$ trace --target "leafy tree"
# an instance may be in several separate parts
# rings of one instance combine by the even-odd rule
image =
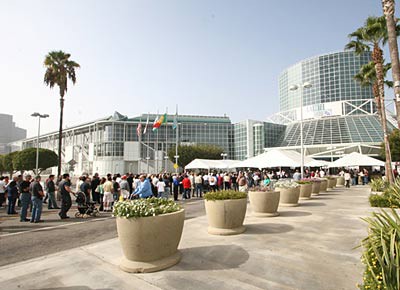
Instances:
[[[3,175],[1,174],[5,171],[4,162],[4,155],[0,155],[0,175]]]
[[[400,161],[400,130],[398,129],[394,129],[396,130],[393,130],[389,136],[388,135],[390,146],[391,152],[391,156],[393,161]],[[382,142],[381,147],[381,155],[384,159],[385,157],[385,152],[384,145]]]
[[[378,98],[376,98],[378,108],[380,104],[380,115],[384,138],[386,160],[385,161],[385,170],[389,183],[393,183],[394,179],[392,174],[390,149],[388,137],[387,120],[386,116],[384,84],[384,65],[383,50],[382,48],[388,40],[388,34],[386,24],[386,20],[384,16],[380,17],[369,16],[365,21],[364,25],[349,35],[350,41],[344,48],[354,50],[356,54],[361,54],[368,51],[368,52],[372,50],[371,55],[375,68]]]
[[[17,169],[14,164],[14,161],[16,157],[19,153],[19,151],[14,151],[16,152],[12,152],[3,156],[3,165],[4,171],[10,173],[10,179],[12,175],[15,170],[17,170]]]
[[[206,145],[200,144],[202,145],[178,145],[178,156],[179,154],[178,165],[181,167],[185,167],[189,163],[195,159],[199,158],[200,159],[221,159],[221,154],[224,150],[218,146],[210,145]],[[175,157],[175,148],[171,148],[168,152],[168,156],[170,160],[175,160],[174,155]]]
[[[13,162],[15,167],[19,170],[32,170],[36,169],[36,148],[28,148],[19,152],[19,154],[14,158]],[[40,172],[50,167],[57,166],[58,162],[58,158],[57,154],[53,151],[47,149],[39,148],[39,162],[38,167]]]
[[[56,85],[59,87],[60,99],[60,112],[59,131],[58,154],[58,177],[61,173],[61,162],[62,140],[63,110],[64,106],[64,96],[67,91],[67,84],[68,78],[74,84],[76,83],[76,79],[75,68],[79,68],[81,66],[79,64],[69,59],[71,55],[62,51],[52,51],[45,57],[44,64],[46,68],[44,79],[45,84],[52,88]]]

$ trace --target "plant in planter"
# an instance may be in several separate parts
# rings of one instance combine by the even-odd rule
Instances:
[[[244,192],[240,192],[229,190],[222,190],[224,191],[210,192],[204,195],[206,212],[209,224],[208,233],[216,235],[231,235],[243,233],[245,230],[243,223],[245,217],[247,206],[247,194]]]
[[[327,189],[332,189],[336,186],[337,182],[337,177],[335,176],[326,176],[328,182],[327,187]]]
[[[301,179],[303,180],[296,181],[299,185],[300,183],[300,198],[303,199],[310,199],[311,197],[312,190],[312,186],[313,182],[309,179]]]
[[[248,193],[251,207],[252,207],[253,213],[254,216],[263,217],[269,217],[278,216],[279,214],[277,210],[279,205],[280,196],[280,192],[269,187],[265,186],[256,186],[248,189]]]
[[[389,183],[386,181],[380,178],[374,178],[376,179],[372,179],[370,183],[371,191],[372,194],[381,194],[389,187]]]
[[[113,210],[113,214],[116,218],[118,235],[124,255],[120,264],[120,268],[125,271],[137,273],[152,272],[164,269],[174,265],[180,261],[181,254],[177,249],[181,238],[184,221],[184,209],[174,202],[170,200],[153,198],[122,201],[115,203]],[[162,246],[159,245],[162,240]]]
[[[279,181],[274,185],[276,189],[280,191],[280,205],[283,206],[289,206],[294,207],[300,205],[298,204],[300,193],[300,186],[301,185],[296,182],[290,181]]]

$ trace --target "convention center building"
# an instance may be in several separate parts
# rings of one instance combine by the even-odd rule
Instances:
[[[64,129],[63,134],[63,171],[72,171],[76,174],[97,172],[102,175],[111,172],[149,172],[174,171],[175,160],[169,160],[166,152],[177,144],[214,144],[224,149],[223,158],[241,160],[258,155],[270,148],[290,149],[300,151],[302,146],[305,150],[305,154],[314,158],[331,161],[354,151],[373,156],[378,156],[383,135],[375,104],[371,87],[362,87],[354,78],[361,66],[371,61],[370,54],[357,55],[351,51],[343,51],[316,56],[303,60],[283,71],[279,78],[279,89],[280,111],[265,120],[246,120],[233,124],[228,116],[165,115],[166,119],[156,132],[152,130],[152,125],[159,115],[153,114],[142,114],[131,119],[117,112],[110,116],[88,123]],[[39,139],[40,147],[58,151],[58,132],[41,135]],[[22,140],[22,148],[36,147],[36,137]],[[392,113],[387,111],[388,124],[390,131],[395,127],[396,121]],[[303,143],[299,133],[303,123]]]

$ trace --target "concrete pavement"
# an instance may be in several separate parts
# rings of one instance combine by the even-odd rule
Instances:
[[[2,289],[63,289],[68,290],[113,289],[278,289],[334,290],[343,289],[357,289],[356,283],[361,282],[363,267],[360,261],[361,249],[354,249],[367,234],[367,225],[359,218],[369,215],[372,210],[368,203],[369,187],[358,186],[350,189],[338,188],[306,201],[301,201],[301,206],[294,208],[279,208],[280,216],[271,218],[253,218],[249,205],[245,221],[246,233],[234,236],[212,236],[207,233],[207,222],[206,215],[186,220],[181,242],[179,248],[183,255],[180,263],[161,272],[142,274],[130,274],[119,270],[118,266],[122,253],[118,239],[113,239],[6,266],[0,267],[0,285]]]

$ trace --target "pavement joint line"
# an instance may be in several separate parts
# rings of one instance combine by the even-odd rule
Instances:
[[[28,233],[39,231],[44,231],[57,228],[69,226],[73,225],[80,224],[88,222],[95,222],[97,221],[110,219],[115,217],[108,217],[104,218],[100,218],[89,220],[76,222],[65,224],[58,225],[56,226],[52,226],[25,231],[0,235],[0,238],[11,236]]]

